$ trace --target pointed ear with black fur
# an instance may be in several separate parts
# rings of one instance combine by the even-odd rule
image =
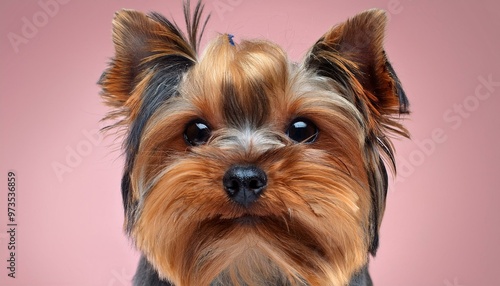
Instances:
[[[383,46],[384,34],[387,18],[383,10],[372,9],[359,14],[343,23],[335,26],[319,39],[311,49],[305,61],[306,67],[315,71],[320,75],[332,78],[351,91],[348,95],[365,117],[369,127],[379,135],[383,129],[388,129],[406,137],[406,130],[396,122],[392,120],[392,116],[401,114],[408,113],[408,101],[400,83],[386,56]]]
[[[400,82],[387,58],[383,45],[384,35],[387,18],[383,10],[373,9],[364,12],[332,28],[317,41],[306,57],[304,65],[308,69],[320,76],[332,79],[340,89],[340,93],[355,105],[364,118],[366,130],[366,138],[365,149],[367,161],[367,169],[372,199],[372,206],[370,218],[370,253],[375,254],[378,244],[378,234],[385,207],[387,188],[387,174],[384,160],[389,163],[391,168],[395,170],[395,163],[392,144],[387,135],[391,133],[405,137],[409,136],[408,132],[397,120],[400,114],[409,113],[408,107],[409,103]]]
[[[127,123],[132,122],[135,118],[142,101],[142,97],[149,80],[153,76],[153,71],[170,66],[190,66],[196,61],[196,48],[191,46],[177,26],[156,13],[146,15],[140,12],[132,10],[121,10],[115,14],[113,22],[113,41],[115,49],[115,55],[108,68],[103,74],[98,83],[102,88],[102,96],[107,104],[116,109],[108,115],[107,119],[113,119],[117,117],[123,117]]]

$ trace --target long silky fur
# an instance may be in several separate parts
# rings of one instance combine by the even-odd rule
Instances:
[[[372,214],[371,235],[372,239],[370,251],[374,256],[379,244],[378,231],[384,213],[388,183],[386,165],[395,173],[396,167],[393,146],[389,138],[393,135],[409,137],[409,133],[398,121],[400,116],[409,113],[409,102],[399,79],[396,74],[383,49],[383,36],[387,19],[384,11],[377,10],[369,10],[350,20],[333,28],[317,41],[307,56],[306,63],[308,67],[317,71],[318,75],[330,78],[342,85],[349,100],[355,104],[365,119],[367,130],[365,151],[370,180],[370,187],[372,195]]]
[[[117,122],[106,129],[116,128],[123,131],[126,162],[122,182],[122,193],[125,212],[125,229],[143,255],[135,279],[135,285],[181,286],[192,285],[295,285],[299,286],[332,285],[368,286],[372,284],[368,271],[369,253],[375,255],[379,241],[378,233],[385,208],[389,170],[395,171],[394,147],[389,139],[393,136],[410,136],[398,119],[409,112],[408,100],[382,46],[386,17],[381,10],[366,11],[333,28],[316,42],[300,64],[291,64],[281,48],[267,41],[245,41],[235,44],[228,35],[221,35],[209,43],[201,59],[196,53],[208,18],[202,18],[203,6],[199,1],[192,11],[188,0],[184,7],[187,35],[173,22],[156,13],[145,14],[125,9],[117,13],[113,22],[114,57],[98,82],[102,89],[101,96],[112,109],[105,119]],[[256,164],[268,174],[268,186],[259,200],[247,208],[236,205],[225,194],[221,185],[223,173],[234,164]],[[309,118],[320,130],[317,142],[306,144],[294,142],[283,133],[291,121],[300,117]],[[185,126],[197,118],[203,119],[214,131],[204,146],[187,146],[183,136]]]
[[[196,63],[199,42],[209,17],[206,17],[199,33],[204,5],[198,2],[191,17],[190,1],[185,2],[184,11],[188,33],[187,37],[178,26],[158,13],[152,12],[147,15],[131,10],[123,10],[116,13],[114,21],[113,38],[115,45],[115,56],[111,61],[108,68],[102,75],[98,83],[102,88],[101,95],[107,105],[114,108],[103,120],[113,120],[117,122],[105,128],[105,130],[116,128],[118,133],[124,133],[124,146],[126,161],[121,187],[126,219],[126,226],[127,232],[131,230],[137,208],[136,196],[131,195],[130,173],[134,164],[135,159],[144,127],[152,115],[165,101],[176,95],[178,86],[183,74]],[[140,42],[129,39],[138,37],[142,38]]]

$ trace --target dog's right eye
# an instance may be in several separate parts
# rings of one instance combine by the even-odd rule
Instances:
[[[203,120],[198,119],[188,123],[184,132],[184,138],[187,143],[192,146],[197,146],[205,144],[211,136],[211,131],[207,124]]]

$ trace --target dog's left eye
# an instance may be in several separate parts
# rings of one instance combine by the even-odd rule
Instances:
[[[296,142],[309,143],[316,141],[319,131],[315,124],[309,120],[304,118],[297,118],[290,124],[286,132],[287,136]]]
[[[188,123],[184,132],[184,138],[189,145],[193,146],[197,146],[205,144],[211,136],[211,131],[207,124],[203,120],[198,119]]]

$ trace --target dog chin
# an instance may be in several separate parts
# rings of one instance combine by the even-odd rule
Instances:
[[[269,256],[269,250],[260,249],[254,245],[258,238],[251,241],[249,239],[247,242],[239,241],[246,245],[242,246],[243,251],[229,263],[228,267],[221,272],[210,284],[212,286],[237,285],[248,285],[265,286],[269,285],[286,286],[290,285],[303,286],[308,285],[303,278],[296,275],[292,275],[283,271],[278,265],[279,261],[274,261]],[[286,270],[291,271],[291,269]]]

